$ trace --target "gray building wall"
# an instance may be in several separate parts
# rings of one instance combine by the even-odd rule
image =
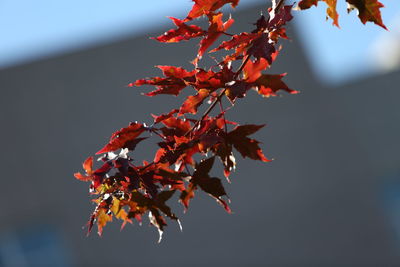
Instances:
[[[120,233],[120,223],[115,221],[107,227],[102,238],[93,233],[87,238],[83,228],[94,206],[89,203],[88,185],[73,178],[73,173],[81,170],[81,162],[105,144],[111,133],[133,121],[151,122],[150,113],[160,114],[178,105],[179,98],[167,96],[148,98],[139,94],[146,89],[126,88],[126,84],[139,78],[161,74],[153,66],[161,64],[188,66],[194,54],[194,42],[165,46],[142,36],[91,49],[0,71],[0,114],[2,149],[0,160],[2,164],[2,191],[0,199],[3,206],[0,224],[0,242],[3,235],[3,246],[7,247],[7,233],[18,234],[22,231],[39,225],[56,233],[64,254],[66,266],[115,265],[138,266],[178,266],[182,265],[235,266],[253,265],[274,266],[400,266],[399,248],[392,222],[385,209],[384,200],[386,177],[399,170],[399,155],[400,118],[399,97],[400,72],[396,72],[344,85],[339,88],[326,88],[313,77],[297,37],[292,33],[293,41],[284,43],[284,49],[274,68],[275,72],[289,72],[285,80],[293,89],[301,90],[301,94],[264,99],[251,92],[245,101],[239,101],[228,116],[242,123],[267,123],[267,127],[254,136],[263,141],[264,154],[276,160],[268,164],[238,159],[238,169],[232,176],[232,184],[226,185],[234,214],[228,215],[209,197],[199,193],[187,214],[182,214],[180,204],[173,204],[183,223],[183,233],[171,222],[161,244],[156,244],[157,232],[145,222],[143,226],[129,225]],[[236,30],[247,30],[248,22],[253,22],[259,13],[260,7],[234,14],[238,25]],[[138,160],[151,157],[152,152],[144,145],[138,148]],[[158,35],[163,30],[157,30],[152,36]]]

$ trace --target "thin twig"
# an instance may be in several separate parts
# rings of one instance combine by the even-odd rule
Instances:
[[[163,141],[164,140],[166,139],[165,136],[163,136],[159,133],[155,130],[157,129],[155,129],[154,128],[150,131],[160,137]]]

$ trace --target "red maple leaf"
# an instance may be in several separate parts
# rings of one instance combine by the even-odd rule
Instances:
[[[348,12],[355,8],[358,10],[358,15],[362,23],[364,24],[369,21],[374,23],[378,25],[387,30],[386,26],[383,24],[380,11],[379,9],[385,6],[377,0],[345,0],[349,3],[350,7],[348,10]]]
[[[226,4],[230,3],[232,7],[236,7],[238,5],[239,1],[240,0],[193,0],[195,3],[190,11],[187,16],[186,21],[205,15],[207,15],[211,12],[215,11],[220,8]]]
[[[244,67],[243,71],[243,75],[245,80],[250,83],[255,82],[262,74],[261,72],[267,68],[268,68],[270,64],[268,62],[265,58],[260,58],[254,62],[250,60],[248,61]],[[275,54],[272,59],[274,60],[277,56]]]
[[[276,96],[277,91],[282,90],[286,91],[291,94],[296,94],[299,92],[298,91],[290,89],[282,80],[282,78],[287,74],[270,75],[272,74],[263,74],[253,83],[256,85],[259,94],[265,97],[274,96]]]
[[[239,35],[236,35],[232,36],[231,40],[222,42],[221,45],[214,49],[210,51],[210,53],[215,52],[222,49],[229,50],[239,47],[246,47],[255,39],[259,37],[259,33],[248,33],[244,32]]]
[[[170,18],[177,27],[177,29],[172,29],[164,33],[164,34],[154,38],[155,37],[151,38],[154,39],[160,42],[164,42],[169,43],[179,42],[183,40],[188,40],[201,36],[205,34],[204,30],[198,26],[194,25],[188,25],[181,20],[171,17]]]
[[[156,66],[162,70],[164,75],[167,78],[155,77],[147,79],[140,79],[127,85],[131,87],[135,86],[150,85],[156,86],[157,89],[151,92],[144,94],[148,96],[153,96],[161,94],[167,94],[178,95],[181,91],[183,89],[187,86],[187,80],[191,80],[189,79],[192,78],[196,71],[189,72],[182,68],[173,66]]]
[[[117,149],[126,148],[130,145],[130,142],[132,142],[146,130],[143,124],[137,123],[131,123],[128,127],[124,128],[121,129],[113,134],[110,139],[109,143],[105,145],[102,149],[97,152],[96,154],[100,154],[109,152],[117,150]]]
[[[204,38],[200,41],[200,46],[198,52],[197,57],[194,61],[195,65],[197,65],[197,61],[202,58],[203,55],[208,48],[216,41],[218,37],[226,31],[234,22],[235,21],[231,18],[230,17],[227,21],[223,22],[222,17],[223,19],[223,13],[211,13],[208,15],[209,23],[209,27],[207,33]]]
[[[231,84],[228,84],[227,88],[226,86],[225,94],[229,99],[231,102],[235,100],[237,98],[243,98],[246,94],[246,93],[252,86],[252,85],[244,81],[235,81]]]
[[[164,120],[169,118],[173,116],[174,114],[179,112],[179,110],[178,109],[174,109],[172,110],[168,113],[166,114],[162,114],[158,116],[152,114],[152,115],[154,119],[154,123],[156,124],[163,121]]]
[[[267,24],[267,27],[269,30],[281,28],[282,26],[286,25],[287,22],[293,19],[293,15],[292,17],[291,12],[293,5],[288,5],[281,7],[279,10],[269,9],[270,19]],[[325,0],[328,1],[337,1],[335,0]]]

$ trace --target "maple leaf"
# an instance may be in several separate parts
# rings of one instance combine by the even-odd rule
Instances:
[[[161,94],[167,94],[178,95],[187,85],[186,79],[190,80],[196,72],[196,70],[189,72],[182,68],[173,66],[156,66],[162,70],[164,75],[167,78],[155,77],[147,79],[140,79],[132,83],[128,84],[129,87],[147,85],[151,85],[156,86],[157,90],[144,94],[148,96],[153,96]]]
[[[183,40],[187,40],[201,36],[205,34],[204,30],[198,26],[194,25],[189,25],[185,24],[183,20],[178,19],[171,17],[169,17],[177,27],[177,29],[172,29],[164,33],[164,34],[154,38],[155,37],[151,38],[154,39],[160,42],[164,42],[168,43],[179,42]]]
[[[252,24],[256,26],[256,29],[251,32],[253,33],[257,33],[264,32],[268,27],[268,21],[265,17],[264,15],[261,15],[259,19],[254,23]]]
[[[215,177],[210,177],[209,173],[214,164],[215,156],[207,159],[202,160],[196,167],[191,180],[190,179],[191,185],[190,184],[191,192],[191,196],[187,193],[180,196],[187,201],[185,207],[187,208],[190,199],[194,194],[195,186],[199,186],[203,191],[207,193],[211,196],[219,203],[224,207],[226,211],[230,213],[231,211],[229,207],[226,203],[221,197],[227,195],[220,179]]]
[[[269,67],[270,64],[268,62],[265,58],[261,58],[253,62],[252,60],[248,60],[248,61],[244,67],[243,72],[243,76],[246,81],[250,83],[255,82],[262,74],[261,72]],[[273,61],[276,57],[276,54],[272,59]]]
[[[171,118],[164,119],[162,122],[164,125],[174,130],[173,135],[180,136],[182,136],[188,132],[191,128],[191,126],[190,121],[186,120],[184,120],[174,117],[169,117]]]
[[[101,236],[103,231],[103,229],[106,225],[107,223],[112,221],[112,216],[108,214],[107,215],[103,208],[98,211],[96,218],[97,218],[98,235]]]
[[[198,145],[198,140],[193,140],[189,142],[182,144],[183,148],[182,150],[183,152],[177,162],[178,164],[175,166],[180,167],[180,168],[176,170],[182,171],[186,164],[187,165],[193,166],[195,165],[195,161],[193,158],[193,157],[195,154],[200,152]],[[178,149],[180,147],[179,145]]]
[[[113,166],[111,162],[110,161],[106,161],[102,166],[94,171],[92,177],[92,185],[95,189],[99,187],[103,181],[104,180],[104,176],[111,170]]]
[[[167,185],[170,186],[170,190],[175,190],[184,191],[185,189],[183,181],[183,179],[189,176],[187,173],[175,171],[167,167],[163,167],[162,164],[158,164],[159,166],[157,171],[157,175],[160,176],[159,181],[163,186]]]
[[[179,112],[179,110],[178,109],[174,109],[172,110],[168,113],[166,114],[162,114],[158,116],[152,114],[152,115],[154,119],[154,123],[156,124],[163,121],[163,120],[167,119],[171,117],[175,114]]]
[[[214,177],[208,178],[210,177],[204,178],[204,177],[201,179],[199,179],[198,184],[202,190],[216,198],[218,198],[222,196],[225,196],[226,194],[225,190],[219,178]]]
[[[89,157],[84,161],[83,166],[84,171],[85,169],[86,175],[83,175],[80,173],[79,172],[74,174],[75,177],[79,180],[84,181],[88,181],[92,180],[92,176],[93,172],[92,167],[93,169],[93,157]]]
[[[110,139],[109,143],[105,145],[102,149],[97,152],[96,154],[100,154],[109,152],[114,151],[118,149],[132,147],[132,142],[137,142],[134,140],[146,130],[143,124],[135,123],[131,123],[128,127],[124,128],[121,129],[113,134]],[[142,138],[140,141],[143,140]]]
[[[273,55],[276,51],[274,44],[270,41],[269,36],[267,33],[262,33],[259,37],[252,42],[252,46],[246,51],[246,54],[249,55],[253,56],[257,59],[263,58],[267,60],[269,64],[271,64],[273,60]]]
[[[159,65],[155,67],[157,67],[162,70],[163,74],[167,77],[181,79],[191,77],[196,73],[196,70],[190,71],[190,72],[180,67],[172,66],[167,66]]]
[[[278,10],[272,8],[269,12],[270,16],[270,20],[268,22],[267,27],[269,30],[281,28],[283,26],[289,21],[293,19],[293,17],[291,14],[291,12],[293,5],[287,5],[282,7]],[[324,0],[327,1],[337,1],[335,0]],[[256,26],[259,27],[259,25]]]
[[[255,133],[259,130],[265,126],[265,124],[261,125],[256,125],[251,124],[247,125],[240,125],[236,127],[235,128],[232,132],[230,132],[231,135],[240,136],[246,136],[251,135]]]
[[[218,134],[218,133],[210,131],[210,133],[206,134],[208,133],[203,134],[200,136],[198,146],[199,150],[205,153],[216,144],[222,142],[223,142],[223,138],[221,138]]]
[[[132,220],[129,218],[127,213],[121,206],[123,205],[119,199],[115,197],[113,197],[112,204],[110,211],[113,213],[116,218],[122,220],[123,222],[121,226],[121,230],[125,227],[126,223],[131,223],[132,225]]]
[[[205,15],[206,15],[210,12],[216,11],[216,10],[220,8],[226,4],[230,3],[232,7],[236,7],[238,5],[239,1],[240,0],[193,0],[195,3],[190,11],[187,16],[186,21]]]
[[[213,14],[208,15],[209,21],[209,27],[207,33],[204,38],[200,41],[200,46],[198,52],[197,57],[194,62],[195,62],[196,64],[197,60],[201,59],[206,50],[214,43],[216,39],[230,27],[234,22],[235,21],[231,18],[230,18],[225,22],[222,21],[223,14],[221,13],[216,13],[218,14],[211,13]]]
[[[154,201],[156,207],[160,210],[166,215],[170,218],[174,220],[178,220],[177,216],[172,212],[170,207],[166,205],[165,201],[166,202],[167,201],[174,195],[175,191],[176,190],[170,190],[166,191],[163,191],[159,193]]]
[[[209,52],[212,53],[222,49],[229,50],[230,50],[239,46],[242,47],[246,47],[255,39],[259,37],[259,33],[248,33],[244,32],[239,35],[234,35],[230,40],[222,42],[221,45],[214,49]]]
[[[358,10],[358,15],[360,19],[363,24],[366,24],[367,21],[373,22],[378,25],[387,30],[386,26],[383,24],[380,11],[379,9],[385,6],[377,0],[346,0],[349,5],[348,12],[349,12],[355,8]]]
[[[129,213],[131,217],[136,217],[140,222],[141,218],[140,214],[145,214],[143,213],[148,212],[149,219],[151,224],[157,228],[159,233],[159,238],[158,243],[161,241],[164,228],[167,224],[165,219],[160,212],[160,211],[172,219],[177,220],[178,219],[165,202],[173,195],[175,191],[174,190],[170,191],[161,191],[153,200],[147,197],[138,192],[132,192],[131,197],[129,203],[130,209]]]
[[[339,16],[336,10],[336,8],[337,0],[325,0],[326,4],[327,2],[328,7],[326,11],[328,16],[333,20],[333,24],[338,27],[339,27],[339,25],[338,20]]]
[[[193,176],[194,177],[199,178],[197,177],[207,176],[208,174],[211,170],[214,164],[215,157],[209,157],[211,158],[203,159],[196,167]]]
[[[224,42],[219,46],[209,52],[215,52],[222,49],[229,50],[235,48],[235,53],[228,55],[224,58],[224,63],[242,58],[241,54],[253,56],[257,59],[264,58],[271,64],[274,59],[275,59],[278,52],[275,47],[279,37],[287,39],[286,30],[282,27],[294,17],[291,15],[292,5],[282,7],[280,10],[270,10],[271,21],[267,21],[263,15],[254,24],[257,28],[250,33],[242,33],[239,35],[234,35],[231,40]]]
[[[181,137],[174,135],[173,138],[176,141],[171,141],[172,147],[168,144],[164,142],[158,144],[162,147],[157,153],[154,161],[162,163],[169,163],[169,165],[175,164],[180,167],[175,170],[180,171],[183,166],[184,168],[184,164],[188,164],[192,165],[194,164],[193,155],[199,152],[198,146],[197,145],[198,141],[187,138],[182,133]]]
[[[225,87],[225,84],[232,81],[235,74],[231,69],[229,66],[224,66],[217,72],[216,72],[210,69],[211,70],[204,70],[199,68],[198,71],[195,76],[195,80],[194,82],[190,82],[188,83],[196,89],[196,90],[207,89],[208,89],[210,93],[211,93],[216,90],[216,89]]]
[[[115,215],[116,215],[120,212],[121,208],[120,203],[121,205],[120,200],[115,197],[113,197],[112,201],[112,205],[110,209],[114,214]]]
[[[258,90],[258,93],[264,97],[277,96],[276,92],[280,90],[282,90],[286,91],[291,94],[296,94],[299,92],[298,91],[290,89],[282,80],[282,79],[286,74],[271,75],[269,74],[263,74],[253,83],[257,86]]]
[[[231,84],[228,84],[228,86],[226,88],[225,94],[229,99],[231,102],[235,100],[237,98],[243,98],[248,90],[252,87],[252,85],[244,81],[235,81]]]
[[[151,91],[153,92],[146,93],[143,95],[150,96],[155,96],[161,94],[165,94],[178,95],[181,91],[183,89],[186,87],[186,83],[183,80],[179,79],[164,78],[158,77],[154,77],[150,79],[141,79],[129,84],[130,87],[135,86],[149,85],[153,85],[157,87],[157,90]]]
[[[257,144],[261,143],[256,140],[248,138],[247,136],[253,134],[261,128],[266,125],[244,125],[235,127],[235,129],[228,133],[227,140],[230,143],[235,147],[244,158],[248,157],[254,160],[258,160],[266,162],[270,161],[263,154],[261,149]]]
[[[274,30],[273,30],[269,32],[269,38],[274,41],[273,42],[277,43],[279,38],[288,39],[290,38],[286,35],[286,29],[284,28],[279,28]]]
[[[197,109],[209,95],[209,91],[205,89],[200,89],[197,94],[193,96],[189,96],[184,102],[179,111],[180,116],[181,115],[187,113],[197,114]]]

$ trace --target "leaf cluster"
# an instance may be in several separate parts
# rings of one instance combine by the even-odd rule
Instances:
[[[198,192],[202,191],[217,201],[229,214],[231,211],[222,179],[210,174],[217,159],[222,164],[223,175],[228,180],[236,165],[235,154],[239,153],[242,157],[265,162],[269,161],[260,147],[260,142],[250,137],[265,125],[240,125],[236,122],[226,120],[226,113],[236,102],[238,98],[244,98],[251,89],[263,97],[276,96],[279,91],[296,94],[295,90],[289,88],[283,80],[284,74],[276,74],[266,73],[277,57],[281,49],[279,41],[287,38],[285,26],[292,18],[292,5],[284,5],[282,0],[276,3],[255,21],[252,28],[247,32],[232,34],[228,32],[235,19],[226,16],[219,10],[226,4],[236,7],[240,0],[194,0],[193,7],[184,19],[170,18],[175,26],[163,34],[152,39],[164,43],[174,43],[194,39],[198,39],[198,50],[192,62],[194,68],[189,70],[176,66],[158,66],[163,76],[140,79],[129,84],[130,87],[150,86],[154,89],[144,94],[150,97],[162,94],[178,96],[184,91],[190,90],[194,93],[185,98],[180,106],[160,115],[153,115],[153,121],[150,126],[139,122],[133,122],[113,134],[108,143],[95,154],[100,155],[98,167],[94,168],[94,157],[88,157],[83,164],[84,174],[76,173],[75,177],[80,180],[90,182],[90,189],[96,207],[90,217],[88,224],[88,234],[96,223],[100,236],[104,227],[114,217],[123,221],[122,227],[135,221],[142,222],[142,217],[148,215],[150,224],[157,228],[160,234],[160,241],[168,219],[180,222],[166,202],[176,193],[185,210],[189,209],[190,203]],[[155,138],[158,147],[152,160],[139,163],[133,159],[136,146]],[[206,54],[218,55],[222,54],[216,64],[206,68],[200,68],[199,63]],[[300,8],[305,9],[317,4],[317,0],[303,0],[298,3]],[[373,21],[384,28],[379,16],[372,19],[363,15],[359,17],[364,21]],[[195,23],[200,16],[208,21],[208,28],[202,28]],[[358,8],[362,8],[360,1],[346,0]],[[335,8],[336,1],[324,0],[330,8]],[[220,35],[229,36],[229,40],[217,43]],[[228,103],[229,107],[223,108],[223,102]],[[336,14],[333,22],[338,25]]]

